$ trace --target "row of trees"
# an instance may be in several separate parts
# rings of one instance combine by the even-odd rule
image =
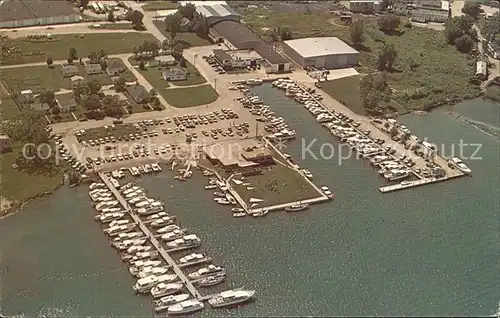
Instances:
[[[391,91],[387,82],[387,72],[382,72],[378,74],[370,74],[363,76],[360,82],[360,92],[363,105],[368,112],[375,113],[379,112],[379,108],[381,103],[388,103],[391,99]]]
[[[448,44],[455,45],[458,51],[465,53],[469,53],[472,49],[478,36],[476,31],[473,29],[474,19],[472,16],[466,14],[462,16],[453,18],[449,20],[445,23],[445,37]]]
[[[197,12],[195,6],[190,3],[183,6],[179,6],[177,12],[166,17],[164,21],[165,23],[165,30],[170,33],[171,39],[176,39],[177,34],[181,32],[183,27],[183,19],[187,19],[188,21],[185,25],[186,31],[195,33],[199,36],[203,38],[208,38],[209,31],[209,27],[207,18],[203,15]]]

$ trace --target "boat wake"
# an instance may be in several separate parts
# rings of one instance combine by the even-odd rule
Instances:
[[[500,140],[500,128],[483,122],[470,119],[453,112],[450,112],[450,114],[459,120],[490,136],[492,137]]]

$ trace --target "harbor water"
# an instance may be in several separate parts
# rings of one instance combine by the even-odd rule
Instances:
[[[449,147],[461,141],[482,145],[477,156],[483,159],[467,161],[474,176],[387,194],[380,193],[378,189],[385,182],[366,161],[350,158],[338,163],[337,157],[328,160],[307,156],[301,160],[302,139],[291,141],[284,151],[292,155],[299,164],[313,173],[316,184],[327,186],[337,194],[334,202],[312,206],[309,210],[294,214],[282,212],[272,213],[262,218],[233,218],[227,207],[215,205],[210,192],[203,190],[204,178],[198,174],[185,183],[178,182],[166,168],[161,174],[138,179],[138,183],[146,187],[149,195],[166,201],[166,209],[176,214],[181,224],[203,240],[202,248],[219,264],[227,267],[231,286],[257,290],[257,302],[236,309],[203,311],[202,316],[230,316],[429,315],[488,315],[496,311],[500,295],[500,270],[498,140],[447,113],[451,111],[497,128],[499,105],[474,100],[424,116],[406,115],[399,120],[420,136]],[[21,213],[0,221],[2,284],[1,310],[4,314],[26,316],[154,316],[150,297],[135,296],[131,287],[134,281],[93,218],[86,187],[72,188],[64,187],[51,196],[28,203]],[[338,143],[304,108],[268,85],[253,88],[278,115],[283,116],[299,136],[306,136],[306,143],[318,138],[311,150],[318,151],[322,143]],[[464,148],[466,156],[475,148]]]

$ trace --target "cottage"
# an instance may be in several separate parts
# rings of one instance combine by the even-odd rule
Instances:
[[[34,101],[34,95],[32,90],[22,90],[20,93],[21,97],[21,101],[24,103],[30,103]]]
[[[63,65],[62,68],[62,73],[64,77],[71,77],[79,74],[78,68],[76,66],[72,65]]]
[[[59,106],[61,112],[66,113],[72,112],[76,110],[76,106],[77,106],[75,99],[70,95],[62,97],[62,95],[60,95],[61,97],[56,98],[58,106]]]
[[[132,98],[136,103],[146,103],[150,101],[151,100],[151,96],[147,90],[141,85],[131,85],[133,86],[128,86],[126,89]]]
[[[100,74],[104,72],[103,71],[100,64],[98,64],[92,63],[94,64],[89,64],[85,65],[85,72],[90,75],[96,74]]]
[[[46,102],[42,103],[38,101],[35,103],[34,103],[31,105],[31,109],[35,110],[40,111],[47,114],[48,113],[50,113],[50,107]]]
[[[109,63],[106,71],[109,76],[118,76],[120,73],[125,71],[125,66],[122,62],[118,60],[114,60]]]
[[[80,86],[85,85],[85,78],[79,75],[75,75],[70,78],[72,86],[72,89],[76,89],[75,88]]]
[[[155,57],[155,60],[157,60],[161,66],[169,66],[177,64],[175,58],[171,55],[161,55],[163,56],[159,56]]]
[[[187,69],[178,67],[174,67],[167,70],[162,73],[162,78],[166,81],[179,81],[186,80],[187,78]]]
[[[477,61],[476,66],[476,71],[475,75],[478,79],[483,80],[485,80],[488,76],[488,72],[487,63],[484,61]]]
[[[0,134],[0,153],[3,153],[8,152],[12,150],[12,147],[10,137],[6,134]]]

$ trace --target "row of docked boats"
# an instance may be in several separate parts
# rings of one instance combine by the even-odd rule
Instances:
[[[132,176],[139,176],[143,174],[147,174],[155,172],[161,172],[162,170],[161,166],[157,163],[152,163],[154,164],[147,164],[128,168],[129,171]]]
[[[276,80],[272,82],[272,86],[285,91],[285,95],[289,97],[293,97],[296,101],[301,102],[307,100],[311,97],[317,100],[322,100],[323,96],[311,88],[303,89],[296,84],[296,82],[290,79],[281,78]]]

